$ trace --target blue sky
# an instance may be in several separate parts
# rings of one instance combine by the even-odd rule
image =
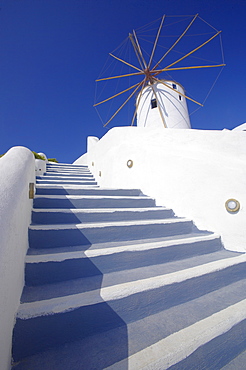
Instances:
[[[205,129],[230,129],[246,121],[246,75],[245,70],[246,48],[246,0],[148,0],[30,0],[0,0],[0,153],[5,153],[11,146],[22,145],[36,151],[46,153],[48,157],[55,157],[61,162],[70,163],[86,151],[86,138],[91,135],[101,138],[111,127],[130,124],[128,107],[105,129],[94,107],[96,80],[100,74],[110,52],[117,48],[120,43],[127,38],[128,33],[160,18],[163,14],[172,15],[192,15],[199,13],[200,17],[218,30],[222,30],[222,40],[226,65],[208,98],[204,107],[191,115],[192,128]],[[189,70],[188,74],[181,73],[177,78],[182,84],[185,79],[185,87],[196,100],[202,99],[206,96],[199,96],[200,92],[207,95],[203,85],[209,81],[211,87],[215,77],[215,72],[192,74]],[[204,50],[207,59],[214,60],[215,49]],[[107,86],[106,97],[115,92]],[[130,110],[135,102],[130,101]]]

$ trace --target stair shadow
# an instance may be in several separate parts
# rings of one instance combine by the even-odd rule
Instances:
[[[170,368],[170,370],[191,370],[204,369],[208,370],[221,369],[223,368],[241,354],[245,353],[246,349],[246,338],[245,334],[246,330],[246,320],[244,320],[236,325],[232,327],[232,329],[210,341],[199,348],[186,358]],[[232,365],[230,369],[245,369],[245,361]],[[225,345],[227,350],[225,352]],[[196,365],[199,364],[199,367]],[[207,355],[209,352],[209,356]],[[245,360],[245,354],[244,357]]]
[[[102,286],[103,272],[87,257],[83,260],[87,262],[81,266],[80,260],[73,260],[72,264],[69,263],[60,270],[59,273],[52,271],[52,262],[47,264],[46,269],[42,277],[37,264],[26,264],[26,271],[27,276],[26,281],[27,285],[32,286],[35,290],[34,284],[44,284],[66,280],[68,277],[74,279],[81,277],[81,269],[84,276],[89,277],[92,275],[98,278],[93,280],[93,288],[90,299],[97,304],[87,304],[82,301],[80,307],[71,305],[70,308],[62,312],[55,312],[52,314],[23,319],[17,317],[15,326],[13,332],[13,344],[12,355],[15,363],[21,361],[21,363],[13,368],[18,369],[29,369],[28,360],[40,355],[45,351],[52,352],[64,347],[65,352],[67,346],[85,341],[89,338],[88,343],[91,343],[91,347],[87,344],[85,353],[83,345],[80,349],[80,356],[82,363],[76,365],[75,369],[102,369],[122,360],[128,358],[128,338],[127,325],[122,319],[110,306],[107,302],[102,299],[100,292]],[[52,243],[56,246],[55,250],[59,253],[60,246],[65,247],[72,245],[76,245],[78,249],[86,250],[90,247],[91,243],[79,229],[71,237],[62,235],[62,239],[56,240],[52,239]],[[21,300],[23,303],[25,300],[25,287]],[[112,346],[112,350],[108,351],[109,340]],[[52,299],[56,299],[56,293],[54,290]],[[95,340],[98,334],[100,335],[100,341]],[[127,369],[127,363],[121,369]],[[45,244],[38,248],[46,248]],[[47,367],[41,367],[45,370],[49,368],[47,364]],[[63,366],[58,369],[66,369]],[[30,244],[31,248],[36,246]],[[93,347],[96,341],[96,348]],[[36,297],[38,301],[41,297]],[[54,368],[52,363],[50,368]],[[37,369],[36,364],[33,368]],[[81,282],[83,287],[83,278]],[[29,254],[32,254],[29,249]]]
[[[19,343],[18,348],[14,346],[13,356],[16,362],[23,357],[32,356],[43,351],[47,351],[46,359],[50,357],[58,347],[62,347],[61,359],[64,355],[64,363],[69,360],[65,358],[69,346],[80,350],[76,355],[76,359],[81,362],[73,368],[77,370],[102,369],[121,361],[121,370],[128,369],[128,354],[131,349],[131,345],[128,330],[129,323],[136,321],[180,305],[226,285],[235,280],[235,276],[245,277],[245,269],[243,265],[231,269],[229,275],[222,272],[211,276],[192,279],[175,285],[163,287],[131,295],[128,297],[116,300],[112,300],[108,303],[102,299],[101,290],[104,286],[103,277],[105,271],[117,271],[114,266],[110,269],[107,257],[90,258],[85,255],[83,259],[79,258],[61,261],[60,269],[53,270],[55,262],[46,263],[46,269],[43,275],[37,264],[31,264],[27,266],[27,285],[42,284],[47,284],[53,281],[57,283],[56,288],[62,285],[62,281],[70,279],[76,281],[70,291],[70,295],[74,294],[73,300],[79,299],[79,293],[91,291],[89,302],[93,300],[93,304],[81,302],[83,306],[56,313],[48,316],[35,317],[27,320],[17,319],[14,331],[14,342]],[[92,233],[91,238],[79,229],[74,229],[72,234],[64,230],[49,237],[52,251],[63,252],[71,246],[71,251],[78,250],[86,252],[92,245],[94,240]],[[154,259],[151,252],[136,253],[139,262],[138,267],[142,267],[156,263],[164,262],[159,250]],[[126,258],[117,268],[121,270],[135,267],[130,257]],[[42,239],[41,233],[38,237],[39,248],[43,247],[46,252],[51,253],[45,244],[47,239]],[[44,286],[39,288],[40,299],[48,299]],[[167,250],[166,259],[176,259],[174,251]],[[73,202],[66,198],[67,208],[74,208]],[[31,300],[24,290],[22,299],[27,301]],[[59,297],[59,293],[55,291],[50,292],[50,297]],[[126,230],[126,237],[130,237],[130,226]],[[57,366],[60,370],[73,367],[64,365],[64,367]],[[211,243],[211,253],[215,246]],[[108,242],[118,240],[114,238]],[[48,366],[41,369],[48,370]],[[112,265],[115,262],[110,258]],[[50,333],[47,337],[47,328]],[[15,369],[22,370],[21,366]],[[147,338],[150,334],[145,332]],[[75,349],[71,349],[70,355]],[[80,224],[81,221],[75,216]],[[71,299],[68,294],[67,300]],[[154,231],[152,237],[156,236]],[[37,366],[32,368],[38,370]],[[31,246],[35,248],[35,243]]]
[[[127,327],[125,323],[120,317],[100,296],[100,289],[93,292],[97,299],[102,301],[94,305],[90,305],[78,308],[65,312],[23,320],[17,319],[14,331],[14,346],[13,357],[15,361],[19,361],[24,357],[31,356],[44,351],[54,350],[61,346],[71,344],[76,341],[91,340],[93,336],[102,334],[101,339],[97,344],[96,352],[101,355],[91,357],[81,349],[80,357],[83,362],[81,369],[102,369],[128,357],[128,340]],[[113,350],[108,352],[108,339],[109,335],[111,344],[117,343],[117,347],[113,346]],[[87,346],[86,351],[92,354],[95,352],[95,348]],[[15,347],[15,342],[19,342],[18,349]],[[47,328],[50,334],[47,337]],[[107,352],[107,356],[103,355]]]

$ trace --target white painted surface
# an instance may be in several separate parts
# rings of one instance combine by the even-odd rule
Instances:
[[[66,260],[72,259],[91,258],[101,256],[111,255],[116,253],[129,252],[143,251],[161,248],[175,247],[175,246],[184,244],[190,244],[201,241],[219,240],[220,238],[217,234],[200,235],[198,236],[181,237],[177,236],[175,240],[171,239],[169,240],[141,243],[126,245],[122,245],[118,247],[103,248],[89,249],[85,251],[72,251],[60,253],[51,254],[33,255],[26,255],[26,263],[52,262],[60,262]]]
[[[33,210],[34,213],[54,213],[59,212],[66,213],[70,213],[74,214],[79,213],[105,213],[126,212],[133,212],[138,213],[151,211],[154,212],[158,212],[163,209],[168,209],[164,207],[163,208],[155,207],[147,207],[145,208],[93,208],[89,209],[81,208],[61,208],[53,209],[49,208],[45,209],[38,208]]]
[[[244,123],[234,128],[233,131],[246,131],[246,123]]]
[[[42,198],[51,199],[64,199],[62,200],[69,199],[90,199],[94,200],[105,199],[110,199],[114,200],[119,199],[125,199],[130,201],[133,200],[142,200],[151,199],[150,197],[146,196],[135,196],[119,195],[121,196],[115,195],[36,195],[36,199]]]
[[[166,225],[168,224],[183,223],[187,222],[187,219],[182,218],[171,218],[173,219],[168,219],[144,220],[122,221],[116,221],[112,224],[111,220],[110,222],[85,223],[71,224],[64,224],[46,225],[42,224],[36,225],[31,225],[30,228],[32,230],[81,230],[85,228],[87,229],[96,228],[114,227],[142,225],[161,224]]]
[[[49,178],[49,182],[51,183],[47,185],[52,185],[52,183],[56,184],[57,183],[60,187],[63,183],[66,184],[67,184],[68,180],[59,180],[59,178],[57,179],[53,179]],[[90,180],[80,180],[80,178],[79,177],[76,181],[75,179],[70,181],[69,179],[69,183],[73,184],[74,182],[75,184],[79,182],[81,184],[86,183],[87,185],[88,181],[93,181],[89,179]],[[43,184],[44,182],[44,186],[45,184],[47,180],[48,179],[43,178],[41,179],[39,179],[39,184]],[[96,185],[91,185],[94,186]]]
[[[43,176],[43,175],[46,171],[46,161],[44,160],[39,159],[35,159],[35,168],[36,176]]]
[[[44,300],[24,303],[20,305],[18,312],[18,317],[24,319],[63,312],[83,306],[91,305],[107,301],[107,302],[124,298],[134,294],[158,288],[176,283],[179,283],[189,279],[209,274],[246,261],[246,255],[244,254],[237,257],[227,258],[217,261],[210,262],[205,264],[170,273],[143,279],[136,280],[109,286],[103,287],[99,290],[94,290],[82,293],[73,294]]]
[[[74,160],[74,164],[85,165],[87,165],[87,161],[88,161],[87,157],[87,153],[86,153],[80,157],[75,161]]]
[[[89,136],[87,139],[87,151],[91,151],[98,142],[99,140],[98,138],[93,136]],[[87,165],[88,161],[87,153],[84,154],[76,160],[75,160],[73,164],[82,165]]]
[[[1,218],[0,227],[0,328],[0,370],[6,370],[10,368],[12,337],[12,333],[16,312],[18,308],[24,283],[24,265],[26,253],[28,246],[28,227],[30,223],[31,217],[32,200],[29,199],[29,182],[35,183],[35,162],[33,154],[29,149],[22,147],[13,147],[0,160],[0,220]]]
[[[213,339],[225,333],[237,324],[246,319],[246,300],[243,300],[235,304],[189,326],[179,331],[174,333],[154,344],[128,357],[128,370],[163,370],[167,369],[186,358],[201,346],[207,343]],[[108,370],[115,368],[120,368],[122,361],[106,368]]]
[[[141,189],[143,193],[156,199],[156,203],[173,209],[176,215],[193,219],[198,228],[213,231],[221,235],[226,249],[246,252],[246,191],[246,173],[245,169],[246,159],[246,132],[242,131],[183,130],[167,129],[169,130],[135,127],[119,127],[112,129],[88,151],[88,164],[98,183],[101,187],[124,188],[136,188]],[[240,201],[240,209],[238,213],[231,214],[226,211],[225,202],[232,198]],[[133,160],[133,168],[127,168],[127,160]]]
[[[139,103],[137,111],[137,126],[141,127],[161,128],[190,129],[190,122],[186,100],[184,96],[185,92],[182,86],[176,82],[163,80],[161,81],[164,83],[158,82],[152,85],[146,86],[143,90]],[[159,106],[152,108],[151,103],[152,99],[156,99]]]

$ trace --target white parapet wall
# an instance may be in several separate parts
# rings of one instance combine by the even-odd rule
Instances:
[[[0,258],[0,370],[9,370],[11,361],[12,332],[15,319],[15,315],[19,305],[24,282],[24,268],[25,258],[28,246],[28,229],[31,219],[31,212],[33,201],[29,197],[29,183],[35,183],[35,160],[33,154],[29,149],[22,147],[12,147],[0,160]]]
[[[191,218],[199,229],[214,231],[221,235],[226,249],[245,252],[246,248],[246,170],[246,132],[223,130],[224,131],[200,130],[151,129],[136,127],[120,127],[112,129],[100,140],[91,145],[87,153],[87,164],[101,187],[120,188],[140,188],[144,194],[154,197],[157,205],[161,205],[173,208],[176,215]],[[228,199],[236,199],[240,204],[239,212],[231,213],[227,211],[225,204]],[[75,162],[79,164],[79,159]]]
[[[93,136],[89,136],[87,139],[87,150],[88,152],[91,151],[98,142],[99,140],[98,138]],[[76,160],[75,160],[73,164],[82,165],[87,165],[88,161],[87,153],[84,154]]]

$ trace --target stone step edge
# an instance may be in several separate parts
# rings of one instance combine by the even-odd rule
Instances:
[[[47,167],[46,168],[48,172],[65,171],[63,172],[70,171],[86,171],[91,172],[88,167],[66,167],[60,166],[59,168],[57,167],[52,166],[52,167],[49,166]]]
[[[167,369],[172,366],[183,360],[200,347],[217,337],[229,331],[234,326],[246,319],[246,299],[245,299],[211,315],[179,331],[174,333],[144,349],[128,357],[128,370],[139,370],[162,369]],[[122,360],[109,367],[105,368],[105,370],[112,370],[116,368],[120,368],[125,362]]]
[[[150,278],[137,280],[129,282],[101,288],[100,291],[91,291],[83,293],[79,293],[40,301],[21,303],[17,314],[17,318],[25,320],[31,318],[56,314],[73,310],[77,308],[96,304],[104,302],[108,302],[121,299],[135,294],[159,288],[177,283],[180,283],[193,278],[204,276],[223,269],[246,262],[246,254],[211,262],[205,264],[167,274],[155,276]]]
[[[54,171],[54,172],[59,171],[65,171],[63,172],[70,171],[86,171],[91,172],[88,167],[66,167],[60,166],[59,168],[57,167],[53,167],[55,166],[49,167],[50,166],[46,167],[47,171],[51,172]]]
[[[68,168],[62,167],[58,168],[48,167],[47,169],[46,167],[46,172],[53,173],[61,173],[61,172],[65,173],[72,172],[72,173],[74,172],[78,172],[78,173],[82,172],[91,173],[91,171],[87,168],[70,168],[72,167]]]
[[[70,184],[69,183],[69,181],[76,182],[80,183],[80,184],[84,182],[96,182],[95,179],[88,179],[80,180],[76,181],[75,179],[64,179],[66,180],[57,179],[59,180],[55,179],[49,179],[45,178],[47,179],[42,178],[40,179],[38,175],[37,178],[38,176],[37,181],[41,184],[46,181],[48,181],[61,184],[66,183]]]
[[[70,183],[62,185],[60,183],[56,184],[47,184],[49,183],[40,184],[36,183],[35,186],[36,188],[41,189],[55,189],[53,190],[60,189],[82,189],[80,190],[89,189],[102,189],[96,184],[84,185],[70,184]],[[112,189],[108,189],[106,190],[110,190]],[[116,190],[115,188],[114,190]]]
[[[81,174],[74,176],[73,174],[71,175],[54,174],[50,175],[51,174],[45,174],[47,175],[40,176],[36,176],[39,180],[52,179],[56,180],[59,179],[78,179],[94,180],[94,179],[93,175],[89,174]]]
[[[51,209],[49,208],[35,208],[31,210],[35,213],[57,213],[55,212],[64,213],[70,213],[74,214],[79,213],[86,213],[84,214],[93,213],[105,213],[126,212],[131,212],[142,213],[150,211],[152,212],[165,211],[173,211],[169,208],[164,207],[160,207],[154,206],[156,207],[128,208],[92,208],[88,209],[82,208],[60,208],[62,209],[56,208]]]
[[[80,167],[89,167],[85,164],[83,165],[81,164],[70,163],[60,162],[56,162],[48,161],[47,164],[47,166],[65,166]]]
[[[60,162],[60,163],[49,162],[48,161],[47,166],[53,167],[54,165],[54,167],[63,166],[80,167],[87,167],[85,168],[89,167],[86,165],[72,164],[68,163],[64,163]]]
[[[85,251],[72,251],[57,253],[26,255],[26,263],[36,263],[57,262],[61,262],[66,260],[86,258],[90,258],[109,255],[125,252],[136,252],[157,249],[172,247],[179,246],[183,244],[192,244],[198,242],[216,240],[220,241],[220,236],[216,234],[211,234],[207,235],[192,236],[187,238],[179,238],[175,239],[156,242],[139,243],[137,244],[125,245],[108,248],[101,248],[89,249]]]
[[[51,171],[47,170],[42,176],[74,176],[81,176],[85,175],[88,176],[93,176],[93,174],[89,171],[62,171],[64,172],[58,171]]]
[[[95,178],[92,176],[88,177],[82,176],[71,177],[69,176],[65,177],[57,176],[59,177],[53,176],[36,176],[36,180],[39,181],[52,181],[57,182],[59,181],[61,183],[68,181],[69,182],[75,181],[73,182],[95,182]]]
[[[149,199],[150,200],[154,200],[154,199],[148,196],[142,195],[138,195],[134,196],[128,195],[130,196],[124,195],[120,196],[116,195],[72,195],[68,194],[62,195],[56,195],[50,194],[52,195],[47,194],[41,195],[43,194],[36,194],[35,197],[35,199],[43,198],[48,199],[95,199],[95,200],[100,199],[111,199],[115,200],[119,199],[134,200],[138,199],[143,200]]]
[[[155,220],[151,219],[143,220],[121,221],[117,221],[89,223],[67,224],[47,224],[30,225],[28,230],[75,230],[79,229],[98,228],[113,227],[136,226],[159,224],[163,224],[188,223],[192,222],[192,220],[184,218],[168,218],[166,219],[157,219]]]
[[[61,189],[78,189],[82,188],[83,190],[83,186],[79,185],[68,184],[66,185],[61,185],[53,184],[55,185],[49,184],[36,184],[36,188],[42,189],[44,188],[57,189],[59,185]],[[112,188],[100,187],[99,191],[100,190],[105,190],[110,191],[110,190],[114,191],[118,190],[119,191],[137,191],[141,192],[141,190],[139,189],[132,189],[116,188]]]

